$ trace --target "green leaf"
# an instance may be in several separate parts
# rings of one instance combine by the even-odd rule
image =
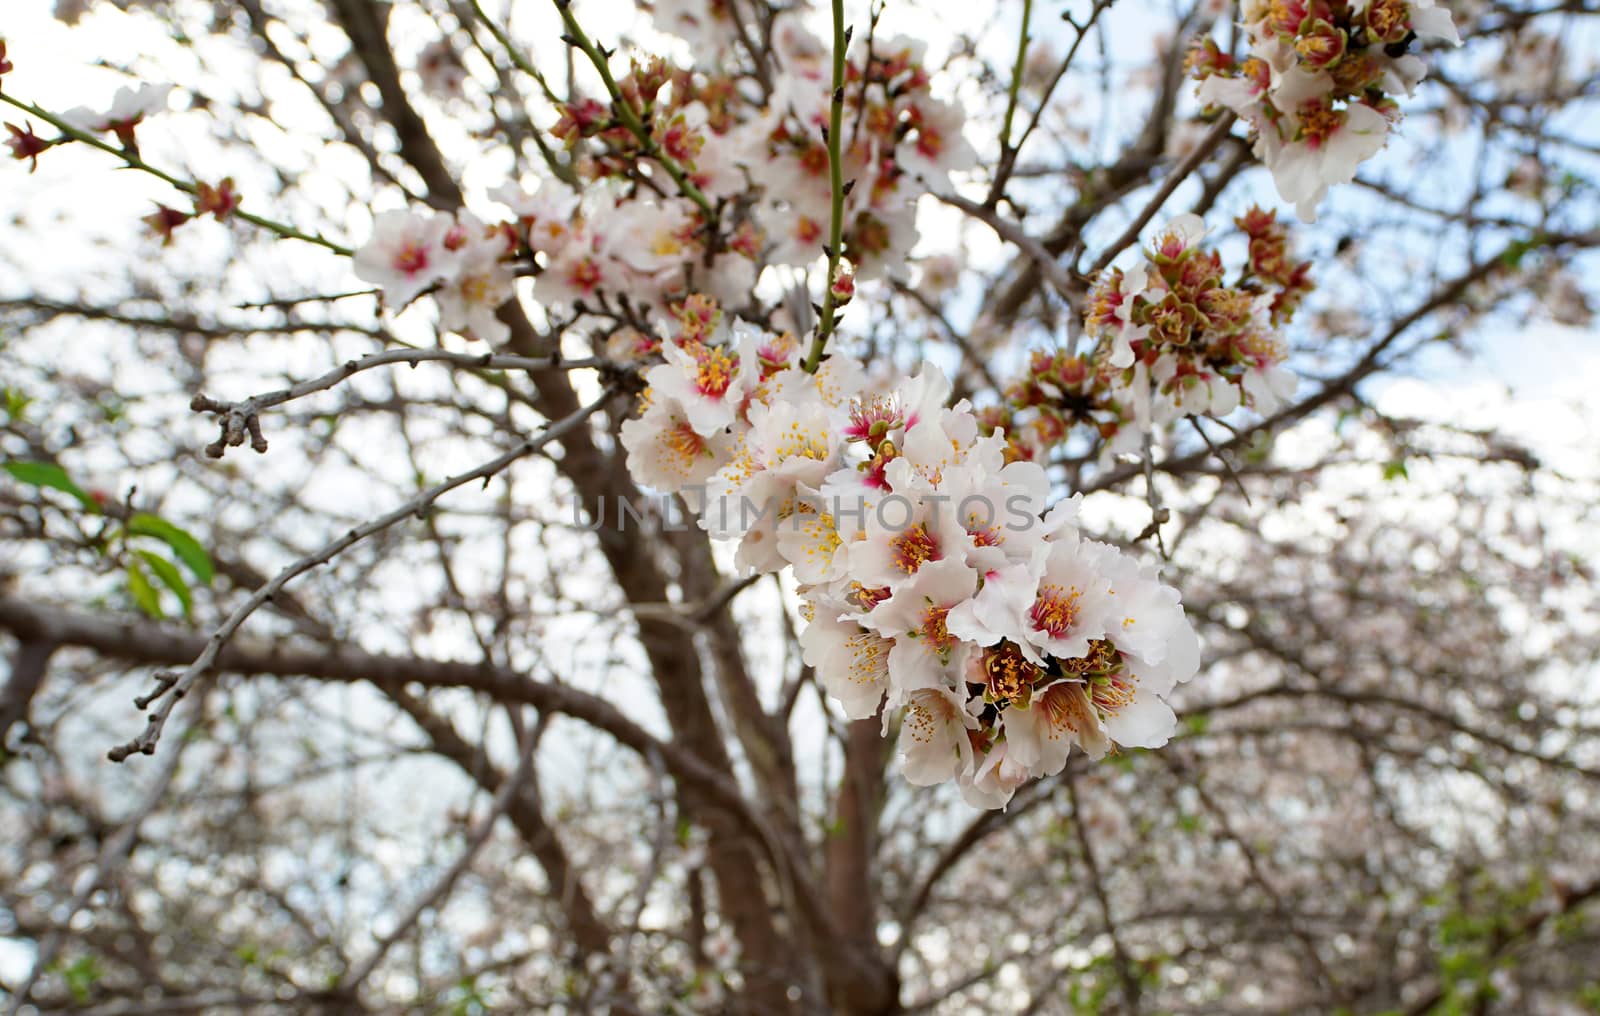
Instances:
[[[97,959],[89,954],[76,960],[69,966],[64,967],[61,972],[70,992],[78,1003],[87,1002],[90,997],[91,989],[103,974]]]
[[[1273,440],[1270,434],[1265,430],[1256,432],[1244,450],[1244,458],[1252,464],[1259,464],[1265,462],[1271,454],[1273,444]]]
[[[1525,256],[1539,245],[1538,237],[1518,240],[1509,244],[1499,257],[1500,263],[1508,268],[1515,269],[1519,268]]]
[[[1579,989],[1578,1000],[1589,1012],[1600,1013],[1600,982],[1594,982]]]
[[[129,534],[150,536],[166,543],[202,584],[209,584],[214,576],[214,568],[208,554],[199,542],[188,532],[169,522],[149,513],[137,513],[129,520],[127,527]]]
[[[99,507],[94,498],[70,478],[63,468],[53,463],[14,461],[5,463],[3,467],[12,477],[24,484],[58,490],[73,496],[88,510],[98,512]]]
[[[128,580],[130,593],[136,605],[145,613],[155,619],[162,619],[164,615],[160,603],[159,593],[151,584],[143,569],[137,561],[130,561],[128,567]]]
[[[32,401],[21,389],[6,387],[0,390],[0,400],[9,419],[13,421],[22,421],[27,410]]]
[[[1383,477],[1385,481],[1393,481],[1399,479],[1410,479],[1404,459],[1396,459],[1385,464],[1383,468]]]
[[[147,550],[139,549],[134,552],[146,562],[159,580],[178,597],[185,617],[190,616],[192,611],[192,596],[190,588],[177,566],[167,559]]]

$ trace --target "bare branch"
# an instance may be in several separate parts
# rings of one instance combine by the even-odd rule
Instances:
[[[108,752],[108,757],[120,763],[133,753],[152,754],[172,708],[191,688],[200,677],[212,671],[223,647],[248,617],[277,594],[292,579],[327,562],[352,545],[407,518],[423,512],[444,494],[474,480],[488,479],[515,462],[535,452],[579,427],[593,414],[609,402],[615,392],[608,388],[601,396],[577,412],[550,425],[537,436],[523,440],[511,450],[475,468],[434,485],[388,513],[355,528],[316,551],[290,564],[237,608],[207,642],[205,650],[181,673],[161,678],[154,694],[141,700],[140,709],[166,699],[159,709],[150,715],[146,730],[133,740]]]

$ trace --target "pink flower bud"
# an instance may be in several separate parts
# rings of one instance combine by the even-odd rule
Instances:
[[[170,245],[175,230],[193,219],[193,215],[159,204],[157,211],[142,218],[152,231],[162,237],[163,246]]]
[[[6,127],[12,136],[4,142],[11,147],[15,160],[32,159],[31,172],[37,168],[37,156],[52,146],[53,142],[41,138],[35,133],[31,124],[27,124],[25,130],[7,122]]]
[[[241,200],[235,190],[233,178],[226,178],[214,188],[202,182],[197,185],[196,215],[212,214],[218,221],[226,221],[239,206]]]
[[[841,264],[838,274],[831,285],[831,291],[836,306],[843,306],[851,300],[855,291],[854,272]]]

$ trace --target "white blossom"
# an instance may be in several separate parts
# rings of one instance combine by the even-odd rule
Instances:
[[[385,301],[395,308],[404,307],[434,283],[454,276],[461,260],[460,252],[446,247],[446,238],[456,226],[450,215],[422,214],[404,210],[380,212],[375,218],[372,235],[353,255],[355,276],[382,288]]]
[[[909,695],[899,740],[903,776],[913,785],[928,786],[970,773],[973,761],[973,750],[966,731],[977,727],[977,720],[969,714],[961,697],[947,688],[931,687],[914,690]]]
[[[76,107],[61,114],[62,120],[82,131],[92,133],[130,129],[149,116],[167,109],[173,86],[168,84],[143,83],[135,87],[122,86],[115,94],[110,109],[103,112],[85,107]]]

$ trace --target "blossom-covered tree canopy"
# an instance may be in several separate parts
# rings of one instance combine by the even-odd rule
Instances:
[[[27,0],[0,27],[0,121],[6,125],[0,291],[0,567],[0,997],[9,1012],[851,1013],[1574,1012],[1600,1004],[1600,598],[1595,595],[1594,249],[1600,245],[1600,35],[1592,5],[1564,0],[992,0],[244,0]]]

